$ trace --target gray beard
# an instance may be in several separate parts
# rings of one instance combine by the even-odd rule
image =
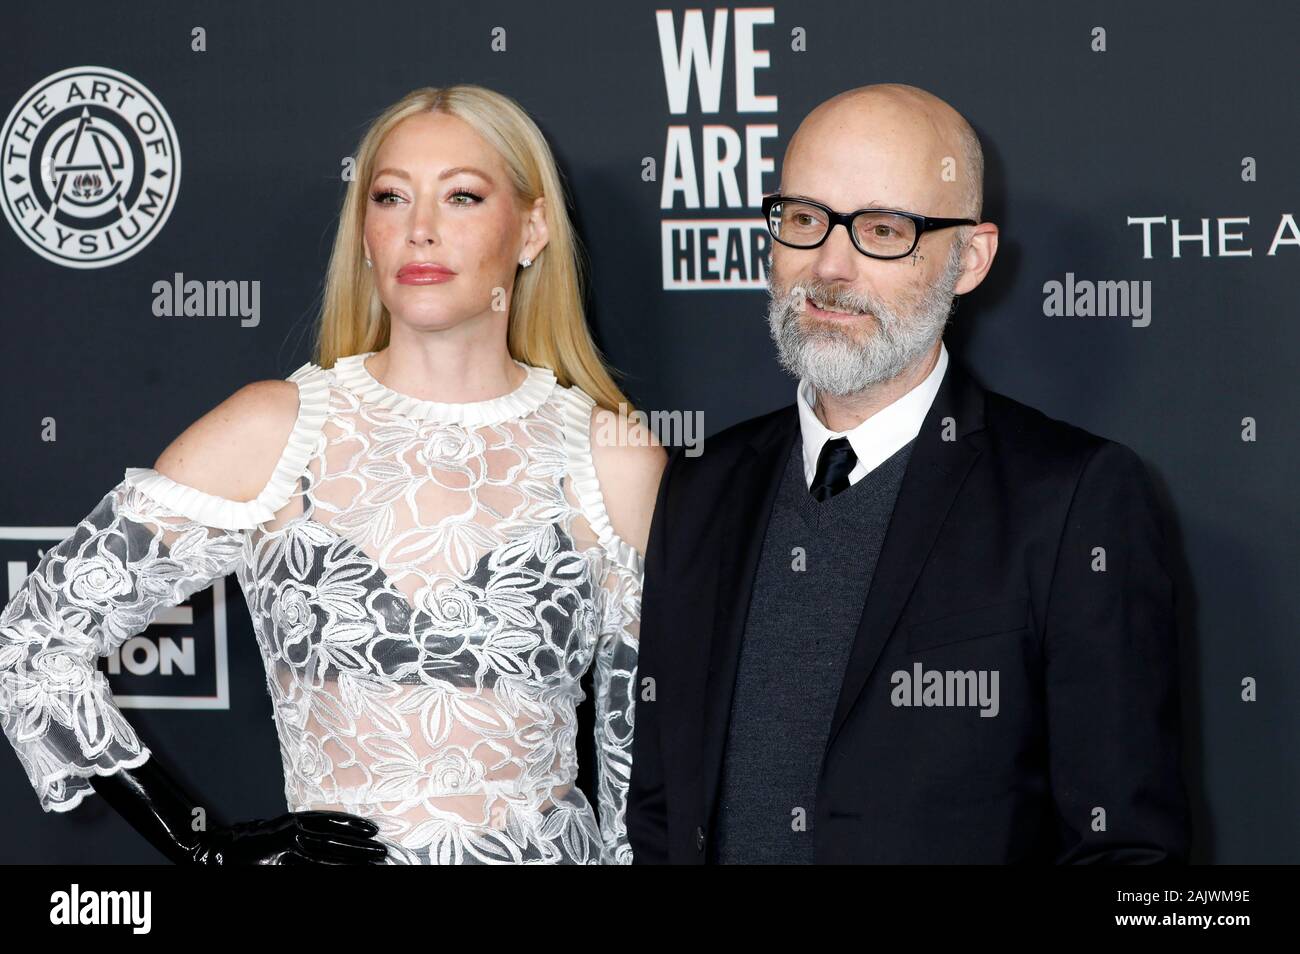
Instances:
[[[898,376],[927,354],[942,335],[953,310],[955,285],[961,273],[962,243],[954,242],[942,275],[909,307],[894,308],[870,293],[809,278],[786,288],[769,268],[769,328],[781,366],[795,378],[807,381],[817,392],[840,396],[855,394]],[[870,314],[876,326],[861,343],[851,329],[820,321],[803,324],[799,313],[805,293],[833,308]]]

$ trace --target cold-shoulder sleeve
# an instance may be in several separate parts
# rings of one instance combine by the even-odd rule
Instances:
[[[97,661],[146,628],[161,610],[178,604],[238,568],[245,556],[248,529],[267,519],[288,500],[298,469],[304,466],[323,417],[328,393],[315,365],[305,365],[291,377],[299,386],[300,407],[292,435],[267,486],[253,501],[234,501],[201,492],[148,468],[130,468],[61,542],[47,550],[0,614],[0,727],[14,748],[44,811],[67,812],[94,790],[88,778],[138,766],[151,754],[116,704]]]
[[[602,863],[630,864],[633,856],[626,829],[627,795],[631,771],[643,568],[643,555],[616,534],[609,520],[591,452],[592,399],[576,387],[568,391],[566,434],[571,472],[579,504],[601,547],[598,595],[600,626],[594,662],[595,743],[600,827],[603,843]]]

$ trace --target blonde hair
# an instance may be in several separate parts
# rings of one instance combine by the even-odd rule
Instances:
[[[539,128],[515,100],[477,84],[415,89],[378,116],[362,138],[355,155],[354,176],[347,189],[326,277],[313,361],[326,369],[341,357],[381,349],[389,343],[391,317],[379,296],[370,270],[364,266],[364,218],[376,155],[389,132],[401,121],[413,115],[432,111],[455,116],[467,123],[499,152],[508,170],[517,199],[529,207],[538,197],[545,196],[549,241],[530,267],[517,269],[508,317],[507,348],[515,360],[552,370],[561,386],[578,386],[604,408],[617,412],[621,403],[630,410],[630,403],[615,383],[590,334],[584,311],[585,274],[579,243],[568,214],[562,180],[551,150]]]

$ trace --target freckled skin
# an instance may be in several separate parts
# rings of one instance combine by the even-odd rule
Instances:
[[[535,258],[546,238],[529,233],[529,212],[515,198],[504,161],[464,120],[443,114],[425,113],[403,119],[390,133],[376,155],[375,171],[394,168],[408,172],[409,178],[382,171],[368,185],[364,231],[366,255],[372,259],[379,294],[396,322],[422,330],[446,329],[463,322],[488,322],[505,318],[518,261],[526,256]],[[450,282],[432,285],[399,284],[396,271],[411,260],[434,261],[458,272]],[[444,179],[438,178],[447,169],[468,165],[488,173],[489,180],[465,171]],[[503,289],[502,311],[493,311],[494,289]],[[458,193],[465,191],[481,197],[482,201]],[[375,194],[388,191],[394,193],[376,200]]]

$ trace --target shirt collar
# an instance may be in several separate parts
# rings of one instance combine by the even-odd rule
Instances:
[[[796,401],[802,438],[804,470],[807,484],[811,487],[822,446],[832,438],[847,437],[858,459],[858,463],[850,475],[850,482],[855,482],[890,457],[916,436],[939,388],[948,364],[946,345],[941,341],[939,356],[933,369],[921,383],[847,432],[832,432],[821,422],[814,409],[815,395],[812,386],[801,380],[796,388]]]

